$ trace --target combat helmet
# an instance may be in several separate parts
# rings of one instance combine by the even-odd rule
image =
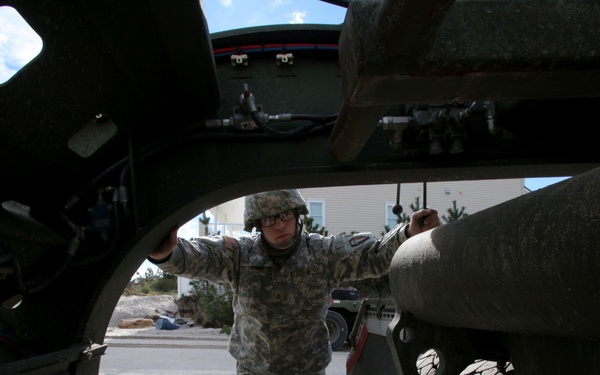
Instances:
[[[266,217],[278,214],[291,209],[299,209],[299,214],[307,215],[309,212],[306,202],[297,189],[290,189],[286,190],[277,190],[258,193],[252,195],[246,196],[245,200],[244,223],[244,230],[250,233],[255,225],[256,221]]]

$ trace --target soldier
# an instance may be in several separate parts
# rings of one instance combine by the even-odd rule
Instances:
[[[392,258],[401,243],[411,236],[439,226],[437,211],[426,209],[413,213],[410,224],[398,224],[380,240],[376,240],[371,233],[327,236],[309,234],[304,228],[301,216],[309,213],[305,200],[296,189],[270,191],[247,196],[245,200],[244,229],[249,232],[256,226],[257,235],[237,238],[222,236],[202,237],[189,241],[177,237],[177,229],[173,229],[168,237],[149,255],[149,259],[165,272],[189,278],[204,279],[231,284],[234,293],[233,308],[235,317],[229,344],[229,352],[237,361],[237,374],[272,375],[286,374],[323,375],[332,355],[325,318],[330,302],[330,291],[341,282],[379,277],[388,273]]]

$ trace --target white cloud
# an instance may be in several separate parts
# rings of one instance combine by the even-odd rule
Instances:
[[[302,24],[304,23],[304,19],[307,15],[307,11],[299,11],[297,10],[287,15],[288,19],[289,18],[288,22],[292,24]]]
[[[219,0],[222,6],[223,5],[225,7],[232,7],[233,4],[233,0]]]
[[[29,26],[22,18],[17,11],[10,7],[0,7],[0,84],[6,81],[13,75],[36,56],[38,55],[42,47],[42,43],[41,39]]]

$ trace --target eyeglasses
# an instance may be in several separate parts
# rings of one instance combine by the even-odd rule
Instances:
[[[276,221],[276,218],[278,218],[282,221],[288,221],[294,218],[295,218],[296,215],[294,210],[288,210],[286,211],[281,213],[277,215],[270,216],[259,220],[261,227],[268,227],[274,225]]]

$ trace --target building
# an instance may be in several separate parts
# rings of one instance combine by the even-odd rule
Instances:
[[[370,232],[380,237],[386,225],[390,227],[396,224],[398,218],[391,211],[396,202],[399,187],[395,184],[385,184],[299,189],[308,204],[310,215],[316,224],[326,229],[329,235],[340,233]],[[448,210],[452,208],[455,201],[458,209],[465,208],[465,213],[472,214],[525,194],[529,191],[524,186],[524,178],[514,179],[461,181],[400,184],[400,203],[407,215],[412,214],[411,203],[413,206],[418,198],[420,207],[424,202],[424,190],[426,206],[438,210],[442,224],[446,223],[442,216],[450,217]],[[200,235],[208,234],[218,234],[236,237],[249,234],[243,231],[244,196],[213,208],[210,211],[214,219],[206,226],[200,225]],[[186,293],[189,287],[188,280],[182,278],[179,282],[179,294]]]
[[[397,217],[392,212],[392,208],[396,203],[398,185],[394,184],[370,185],[300,189],[309,206],[310,214],[314,221],[327,229],[329,234],[359,232],[369,232],[377,234],[383,231],[385,225],[392,226],[396,224]],[[438,210],[440,217],[449,215],[447,209],[452,208],[455,200],[457,208],[465,207],[465,212],[471,214],[496,205],[525,193],[524,179],[511,179],[507,180],[488,180],[449,182],[415,183],[400,184],[400,202],[405,214],[409,215],[413,212],[410,207],[418,198],[421,208],[424,202],[424,189],[426,206]]]

